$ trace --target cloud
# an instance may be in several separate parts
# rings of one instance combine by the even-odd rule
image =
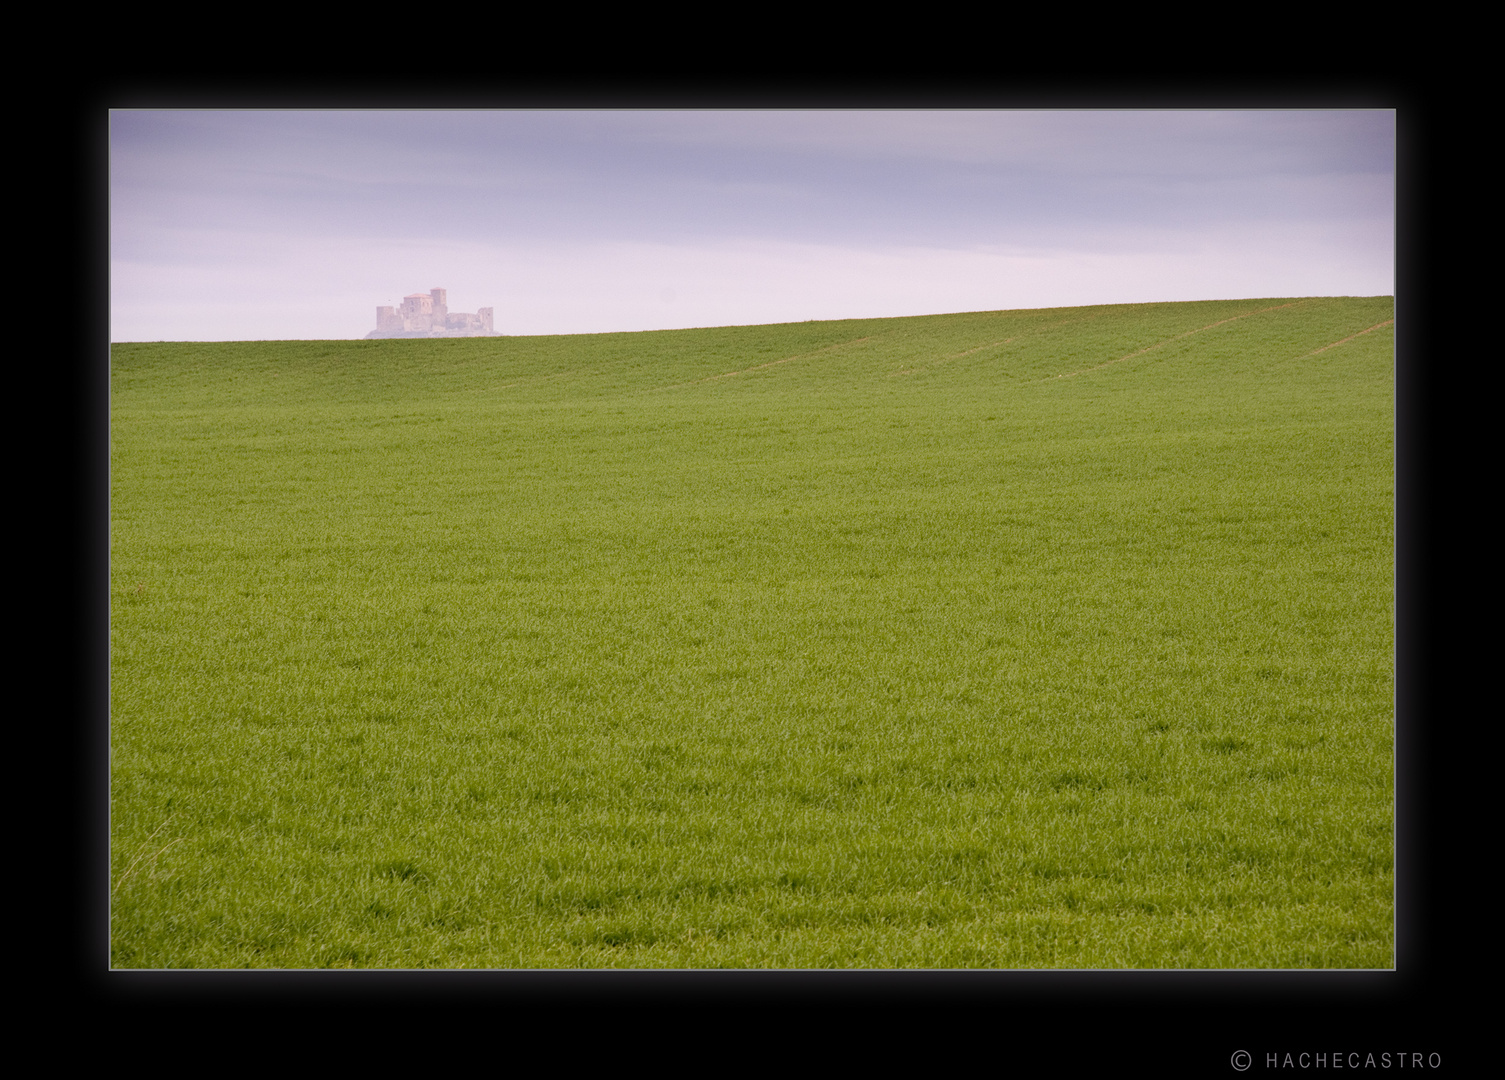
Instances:
[[[118,339],[360,336],[374,319],[374,307],[417,289],[445,285],[457,310],[495,305],[499,324],[519,333],[552,333],[1243,295],[1376,294],[1392,288],[1394,115],[1388,112],[766,112],[236,113],[112,113],[111,208],[114,331]]]
[[[273,246],[258,234],[219,234],[215,244],[228,255],[214,265],[117,262],[113,279],[114,340],[297,338],[354,338],[373,328],[377,304],[396,304],[407,293],[445,286],[454,310],[495,307],[498,331],[513,334],[582,333],[1112,303],[1299,295],[1377,295],[1392,292],[1390,237],[1385,228],[1342,223],[1317,229],[1305,225],[1148,234],[1144,245],[1105,250],[1036,247],[972,249],[908,246],[854,247],[751,239],[687,245],[628,242],[491,245],[482,243],[393,241],[301,241]]]

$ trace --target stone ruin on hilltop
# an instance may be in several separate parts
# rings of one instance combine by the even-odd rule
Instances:
[[[365,335],[367,339],[381,338],[497,336],[493,326],[493,307],[483,307],[476,313],[449,312],[447,305],[447,290],[435,287],[427,295],[416,293],[405,297],[400,308],[377,306],[377,328]]]

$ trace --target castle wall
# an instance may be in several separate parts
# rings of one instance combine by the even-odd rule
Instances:
[[[447,290],[435,287],[427,295],[414,293],[404,297],[400,309],[382,305],[377,308],[377,327],[365,337],[494,336],[492,307],[481,308],[477,313],[449,312],[447,304]]]

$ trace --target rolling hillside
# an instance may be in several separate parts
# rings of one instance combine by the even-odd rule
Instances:
[[[1271,299],[1014,311],[569,337],[117,345],[112,349],[112,947],[116,967],[1390,967],[1393,963],[1393,299]]]

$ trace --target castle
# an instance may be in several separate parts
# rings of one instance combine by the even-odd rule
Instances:
[[[416,293],[405,297],[400,308],[377,306],[377,329],[366,334],[367,338],[446,337],[496,336],[493,326],[493,308],[481,307],[477,313],[449,312],[447,305],[447,290],[435,287],[427,295]]]

